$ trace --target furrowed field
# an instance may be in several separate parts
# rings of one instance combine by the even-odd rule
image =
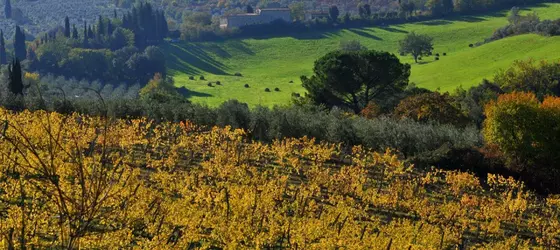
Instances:
[[[494,30],[507,24],[507,10],[490,15],[480,16],[465,16],[449,19],[436,20],[419,23],[337,31],[324,33],[297,34],[290,37],[241,39],[222,42],[211,42],[164,45],[169,60],[168,66],[175,79],[177,86],[184,86],[190,90],[189,98],[196,102],[203,102],[215,107],[227,99],[237,99],[254,106],[259,104],[267,106],[289,103],[292,92],[304,93],[299,77],[303,75],[310,75],[314,61],[328,52],[339,48],[340,40],[357,40],[370,49],[397,53],[398,41],[404,37],[407,32],[413,31],[434,37],[435,53],[448,53],[437,61],[432,57],[425,58],[420,64],[414,64],[411,57],[401,57],[402,61],[412,64],[411,82],[431,90],[452,91],[459,86],[466,88],[480,83],[483,78],[492,77],[497,70],[509,67],[514,60],[528,58],[556,60],[560,58],[560,38],[534,35],[523,35],[504,39],[473,48],[469,48],[469,44],[480,42],[491,35]],[[536,11],[541,19],[553,19],[560,18],[560,3],[551,3],[525,9],[525,13],[529,11]],[[208,86],[208,82],[220,81],[221,85]],[[237,72],[241,73],[243,77],[233,76]],[[204,76],[206,80],[199,80],[200,75]],[[189,76],[194,76],[196,80],[189,80]],[[265,88],[269,88],[272,92],[264,92]],[[273,91],[277,87],[281,91]],[[245,83],[250,87],[244,88]]]
[[[0,229],[2,248],[71,248],[119,249],[124,248],[166,249],[221,248],[329,249],[345,247],[351,249],[505,249],[552,249],[560,244],[560,199],[556,197],[538,197],[525,190],[522,183],[494,175],[479,179],[471,174],[452,171],[416,169],[389,150],[384,153],[375,153],[361,147],[345,148],[338,144],[317,143],[311,139],[286,139],[264,144],[247,140],[244,131],[225,128],[205,129],[189,123],[153,123],[146,120],[111,120],[74,114],[66,116],[55,113],[25,111],[16,113],[0,109],[2,119],[0,142]]]

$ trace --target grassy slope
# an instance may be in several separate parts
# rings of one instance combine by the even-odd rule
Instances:
[[[328,33],[314,33],[278,38],[233,40],[222,42],[178,44],[165,45],[169,60],[169,66],[178,86],[185,86],[192,91],[190,100],[216,105],[226,100],[234,98],[253,105],[271,105],[288,103],[292,92],[303,92],[299,79],[299,75],[310,75],[314,60],[331,50],[337,49],[341,40],[357,39],[370,49],[397,52],[397,42],[408,32],[413,31],[434,36],[436,52],[447,52],[448,56],[442,57],[440,61],[435,61],[431,58],[426,58],[422,64],[413,64],[411,80],[420,86],[432,89],[439,88],[444,91],[451,91],[460,85],[467,87],[477,84],[482,78],[492,76],[494,72],[511,64],[513,60],[531,57],[538,59],[560,59],[560,37],[547,38],[535,35],[526,35],[508,38],[475,48],[469,48],[468,44],[478,42],[491,35],[495,29],[507,23],[504,12],[486,16],[473,16],[411,24],[397,25],[386,28],[371,28],[344,30]],[[560,18],[560,4],[546,4],[529,9],[536,11],[542,19]],[[206,77],[208,81],[189,81],[188,75],[202,75]],[[219,86],[209,87],[206,82],[220,80],[223,84]],[[264,93],[265,88],[272,89],[279,87],[281,92]],[[414,63],[410,57],[402,57],[403,62]],[[231,76],[236,72],[242,72],[243,77]],[[243,84],[250,84],[250,89],[243,88]]]

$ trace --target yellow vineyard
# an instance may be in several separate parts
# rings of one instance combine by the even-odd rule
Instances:
[[[361,147],[348,148],[335,144],[320,143],[308,138],[282,140],[269,144],[247,141],[244,131],[225,128],[203,129],[189,123],[155,123],[145,120],[114,120],[78,115],[66,116],[54,113],[30,112],[13,113],[0,109],[0,240],[3,248],[12,249],[24,246],[28,248],[114,249],[123,248],[158,249],[336,249],[528,249],[552,249],[560,244],[560,198],[538,198],[523,189],[523,185],[513,180],[491,175],[483,182],[471,174],[440,170],[421,171],[402,161],[393,152],[375,153]]]

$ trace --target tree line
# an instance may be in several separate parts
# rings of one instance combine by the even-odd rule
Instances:
[[[146,84],[155,73],[166,74],[165,59],[162,51],[156,47],[168,34],[167,22],[163,11],[155,9],[148,3],[140,3],[120,18],[115,10],[113,17],[99,17],[96,24],[89,24],[85,22],[80,29],[77,24],[71,24],[71,20],[67,16],[62,26],[38,37],[32,42],[26,43],[24,30],[17,25],[13,41],[14,47],[13,55],[6,51],[5,40],[1,31],[0,34],[0,60],[1,64],[7,64],[10,58],[18,59],[26,70],[46,75],[51,74],[64,76],[68,78],[83,79],[91,81],[97,80],[117,85],[123,83],[130,85],[139,84]]]

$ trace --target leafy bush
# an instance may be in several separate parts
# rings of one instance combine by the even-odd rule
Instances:
[[[538,182],[556,192],[560,192],[560,185],[557,181],[560,176],[560,144],[557,143],[560,139],[560,97],[548,97],[541,103],[533,93],[521,92],[515,92],[502,95],[496,101],[492,101],[485,106],[485,113],[487,118],[484,122],[483,134],[488,145],[496,147],[502,154],[509,168],[518,172],[530,181]]]
[[[270,89],[269,88],[265,88],[264,92],[265,91],[266,92],[270,92]]]
[[[277,86],[274,90],[274,91],[279,92],[280,90]]]
[[[499,71],[494,77],[494,82],[506,92],[521,91],[530,91],[535,93],[541,101],[545,96],[550,95],[560,96],[560,62],[555,62],[551,63],[544,60],[538,62],[532,59],[524,61],[514,61],[513,65],[508,69]]]
[[[250,87],[249,84],[244,84],[244,85],[245,88],[249,88]]]
[[[444,124],[451,124],[459,126],[464,126],[468,123],[468,119],[463,115],[459,109],[453,105],[454,101],[448,94],[441,94],[437,92],[431,92],[433,93],[428,93],[411,96],[403,99],[393,111],[393,115],[400,119],[405,118],[412,119],[421,122],[438,122]]]
[[[237,72],[233,75],[240,77],[242,76],[242,74],[238,72]]]

